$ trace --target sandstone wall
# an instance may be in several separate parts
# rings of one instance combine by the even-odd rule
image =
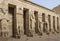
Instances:
[[[58,21],[56,20],[58,16],[59,17],[60,16],[51,11],[45,8],[47,8],[40,7],[36,5],[29,2],[26,2],[26,1],[18,1],[18,0],[4,0],[5,1],[1,0],[0,7],[1,9],[0,9],[0,20],[2,20],[2,31],[4,33],[4,31],[8,33],[6,36],[11,37],[11,34],[12,34],[12,27],[11,26],[12,26],[12,22],[11,21],[12,19],[10,17],[13,17],[11,15],[9,15],[9,13],[8,13],[8,4],[16,5],[16,19],[17,19],[17,27],[16,28],[17,28],[17,32],[18,32],[18,27],[20,27],[20,36],[22,38],[24,36],[24,26],[23,26],[23,23],[24,23],[23,21],[25,20],[23,20],[23,8],[29,9],[29,20],[31,19],[32,20],[32,29],[30,28],[30,24],[31,22],[29,21],[29,29],[30,29],[30,32],[32,30],[33,33],[33,36],[39,35],[37,33],[35,33],[35,22],[37,21],[35,20],[34,11],[38,11],[38,19],[41,24],[41,29],[39,29],[45,35],[45,33],[43,31],[42,13],[44,13],[45,14],[45,18],[47,18],[45,19],[47,23],[47,24],[50,24],[48,23],[48,15],[51,15],[51,28],[53,33],[55,31],[53,30],[53,16],[55,16],[55,22]],[[58,30],[56,29],[57,28],[57,23],[55,24],[56,28],[55,29]],[[47,29],[50,34],[50,32],[49,32],[49,25]],[[25,39],[26,37],[24,38]],[[5,30],[4,29],[5,28]],[[59,27],[60,27],[60,26]],[[38,27],[39,28],[39,27]],[[4,35],[4,34],[3,34]],[[4,37],[4,36],[3,36]]]

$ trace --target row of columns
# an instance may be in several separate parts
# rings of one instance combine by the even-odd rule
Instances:
[[[40,28],[39,27],[44,29],[41,30],[44,30],[39,32],[43,32],[49,34],[51,32],[55,33],[55,32],[59,33],[59,17],[56,18],[55,16],[51,17],[51,15],[48,15],[47,19],[44,13],[42,15],[42,23],[41,21],[42,24],[42,28],[40,24],[38,21],[39,24],[37,25],[40,25],[40,26],[35,28]],[[54,23],[52,25],[51,21],[52,22]],[[52,17],[52,20],[51,19]],[[52,30],[52,28],[53,28],[53,29]],[[58,29],[57,30],[57,28],[58,28]],[[38,29],[38,30],[39,30],[40,29]]]
[[[28,26],[28,29],[26,29],[28,32],[27,33],[29,33],[29,35],[32,33],[33,34],[32,30],[30,34],[30,29],[29,28],[31,28],[31,29],[34,28],[35,34],[42,35],[44,31],[44,33],[49,34],[50,32],[58,32],[59,33],[58,29],[59,30],[59,17],[55,18],[55,16],[52,17],[51,15],[48,15],[48,17],[46,17],[45,13],[42,13],[42,16],[41,19],[39,18],[38,13],[37,11],[34,11],[34,16],[35,18],[34,19],[35,19],[34,25],[35,24],[35,27],[33,27],[33,24],[32,23],[33,23],[33,18],[31,20],[30,17],[29,17],[30,20],[29,19],[30,23],[27,24],[30,24],[30,26]],[[31,15],[28,12],[29,16]],[[42,20],[42,22],[39,21]],[[51,18],[53,18],[51,19]],[[52,23],[52,22],[54,22]],[[55,23],[55,22],[57,22]],[[56,26],[56,25],[58,25]],[[56,28],[58,28],[56,29]],[[32,15],[33,16],[33,15]],[[57,20],[56,20],[57,19]],[[56,24],[57,23],[57,24]],[[27,26],[27,25],[26,25]],[[29,30],[28,29],[29,29]]]
[[[48,23],[46,22],[45,14],[44,13],[42,14],[42,19],[41,18],[42,22],[39,21],[39,16],[38,16],[38,12],[36,11],[34,12],[34,16],[35,16],[35,27],[34,27],[35,28],[34,30],[35,30],[35,33],[37,33],[37,34],[42,35],[42,32],[49,33],[49,31],[53,30],[51,28],[53,28],[54,31],[57,31],[55,30],[56,29],[55,25],[57,25],[57,29],[59,29],[59,18],[57,17],[57,21],[55,21],[55,16],[53,16],[53,24],[51,24],[51,22],[52,20],[50,19],[50,15],[49,14],[47,19],[48,20]],[[24,24],[26,25],[24,26],[25,28],[24,28],[24,33],[25,33],[25,35],[27,35],[27,36],[33,36],[33,34],[32,31],[29,30],[29,27],[32,29],[33,27],[32,27],[32,20],[31,21],[29,16],[29,10],[23,9],[26,10],[25,14],[27,15],[25,16],[26,18],[24,20],[26,22]],[[14,22],[15,25],[14,27],[16,26],[16,14],[14,15],[15,17],[14,20],[15,20],[15,23]],[[14,36],[16,36],[16,34],[17,32],[14,32]],[[1,21],[0,21],[0,25],[1,25]],[[53,27],[50,26],[53,25]],[[0,26],[0,29],[1,29],[1,26]],[[29,21],[31,22],[29,23]],[[57,22],[57,24],[55,22]],[[41,28],[43,28],[42,30]],[[16,28],[13,28],[16,29]],[[26,13],[26,12],[28,12]],[[30,26],[29,25],[30,24]],[[48,28],[50,28],[48,29]],[[15,31],[15,30],[14,30]],[[19,31],[20,32],[20,31]]]
[[[43,33],[43,32],[47,34],[51,33],[49,32],[56,33],[54,32],[59,33],[59,17],[55,17],[55,16],[48,15],[48,17],[46,17],[45,13],[42,13],[42,18],[41,16],[42,19],[39,18],[38,14],[39,13],[35,11],[34,13],[35,19],[35,33],[39,34],[40,35],[44,34]],[[43,21],[41,22],[40,22],[41,19]],[[31,25],[32,26],[32,22]],[[33,28],[34,27],[32,27],[32,28]],[[39,20],[39,19],[40,19],[40,20]]]

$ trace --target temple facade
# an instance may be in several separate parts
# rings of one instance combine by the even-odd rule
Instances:
[[[29,0],[1,0],[0,3],[0,36],[1,40],[0,41],[4,41],[2,40],[7,41],[41,41],[39,40],[35,37],[42,37],[46,38],[46,34],[48,36],[52,34],[54,35],[55,34],[59,34],[60,32],[60,24],[59,26],[60,22],[59,23],[60,18],[58,14],[57,14],[53,11],[49,9],[44,7],[32,2]],[[37,40],[34,39],[36,38]],[[32,40],[29,40],[30,39]]]

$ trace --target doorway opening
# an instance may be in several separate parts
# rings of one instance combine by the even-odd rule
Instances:
[[[51,15],[48,15],[48,19],[49,25],[49,30],[51,33]]]
[[[55,16],[53,16],[53,27],[54,31],[56,31],[55,26]]]
[[[45,13],[42,13],[42,17],[43,27],[43,32],[46,32],[46,24],[45,17]]]
[[[36,11],[34,11],[35,21],[36,21],[35,24],[35,33],[39,33],[38,26],[38,12]]]
[[[25,8],[23,10],[23,18],[24,22],[23,20],[24,24],[24,34],[28,36],[29,34],[29,10]]]
[[[11,4],[8,4],[8,12],[12,17],[11,21],[12,19],[12,36],[15,37],[16,35],[16,29],[17,31],[16,26],[17,28],[16,19],[16,6]]]

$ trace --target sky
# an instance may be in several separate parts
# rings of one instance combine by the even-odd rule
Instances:
[[[52,9],[57,6],[60,5],[60,0],[30,0],[33,2],[43,6],[47,8]]]

